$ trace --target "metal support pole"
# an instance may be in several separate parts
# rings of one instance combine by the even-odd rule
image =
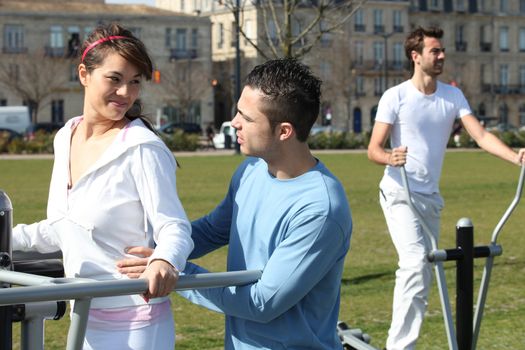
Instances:
[[[461,218],[456,225],[456,242],[457,246],[462,252],[462,258],[456,261],[456,283],[457,287],[456,294],[456,324],[458,348],[464,350],[471,350],[472,342],[473,312],[473,270],[474,258],[473,235],[473,226],[471,220],[467,218]]]
[[[44,320],[49,319],[57,320],[63,317],[66,309],[65,301],[53,302],[39,302],[29,303],[19,306],[23,308],[23,313],[21,331],[21,350],[44,350]]]
[[[87,326],[89,311],[91,302],[91,298],[87,298],[85,299],[76,299],[74,303],[73,310],[71,314],[71,320],[67,338],[67,350],[82,350]]]
[[[10,271],[12,268],[11,262],[12,250],[11,238],[12,230],[12,205],[10,199],[4,191],[0,190],[0,270],[6,270]],[[12,347],[12,306],[9,305],[5,306],[0,306],[0,350],[10,350]],[[4,283],[0,281],[0,288],[10,288],[10,283]]]

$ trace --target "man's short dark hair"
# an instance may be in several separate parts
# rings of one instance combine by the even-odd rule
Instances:
[[[423,50],[424,44],[424,38],[429,37],[438,39],[442,38],[444,33],[442,29],[437,27],[433,27],[425,28],[419,26],[410,33],[407,37],[404,44],[405,52],[407,58],[410,63],[411,71],[413,71],[414,67],[414,63],[411,54],[413,50],[421,54]]]
[[[294,127],[298,141],[306,142],[311,128],[317,119],[320,110],[321,82],[311,71],[307,66],[294,59],[274,59],[257,66],[250,72],[245,81],[245,86],[259,90],[265,95],[263,109],[262,111],[268,118],[273,131],[280,122],[290,122]]]

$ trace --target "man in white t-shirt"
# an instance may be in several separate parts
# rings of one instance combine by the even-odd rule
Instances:
[[[418,28],[409,34],[405,42],[405,52],[413,69],[412,78],[386,91],[380,100],[371,139],[368,148],[368,156],[371,161],[386,166],[385,172],[380,184],[380,201],[392,240],[399,256],[393,302],[393,315],[386,345],[388,350],[414,349],[426,309],[428,293],[432,278],[432,269],[425,257],[425,239],[419,222],[406,203],[399,167],[405,165],[412,197],[434,235],[439,238],[440,214],[444,202],[439,192],[439,183],[445,151],[455,120],[459,119],[466,130],[481,148],[507,161],[519,165],[525,160],[525,149],[515,152],[493,135],[485,130],[473,115],[468,103],[460,89],[436,80],[443,70],[445,54],[441,41],[444,32],[438,28]],[[391,150],[385,150],[385,142],[390,136]]]

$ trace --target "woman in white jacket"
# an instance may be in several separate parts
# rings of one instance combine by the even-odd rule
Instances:
[[[13,231],[13,249],[46,252],[62,250],[66,277],[79,277],[100,280],[112,280],[126,278],[117,271],[115,263],[118,259],[133,257],[125,253],[126,247],[133,245],[156,246],[143,277],[149,280],[149,290],[143,295],[99,298],[92,300],[84,349],[173,349],[175,341],[173,320],[168,295],[176,283],[179,271],[184,269],[187,257],[193,248],[190,224],[178,197],[175,178],[176,162],[172,154],[140,115],[140,105],[136,103],[143,78],[149,81],[154,67],[143,43],[119,25],[100,26],[87,38],[81,49],[82,56],[78,69],[79,79],[85,90],[83,115],[69,120],[57,134],[54,141],[55,159],[50,187],[46,220],[29,225],[18,224]]]

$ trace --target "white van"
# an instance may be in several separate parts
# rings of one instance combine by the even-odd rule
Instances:
[[[236,137],[236,129],[232,126],[230,120],[222,123],[218,133],[213,137],[213,144],[216,149],[233,148],[235,147]],[[228,138],[230,142],[229,145],[225,141],[226,138]]]
[[[19,134],[23,135],[31,124],[31,119],[28,106],[0,106],[0,129],[5,129],[17,132]]]

